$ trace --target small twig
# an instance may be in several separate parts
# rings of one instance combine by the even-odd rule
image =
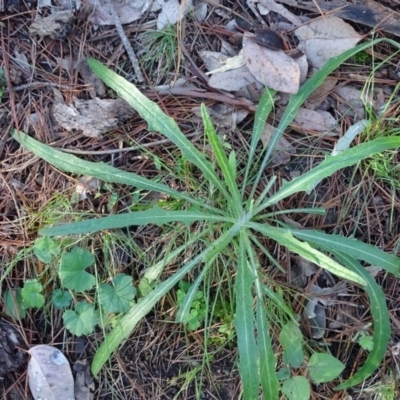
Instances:
[[[68,85],[62,84],[57,83],[45,82],[31,82],[33,83],[29,83],[14,87],[12,87],[12,91],[14,92],[38,87],[56,87],[62,89],[72,89],[70,88],[77,85],[70,84],[72,85]],[[8,89],[6,89],[7,93]]]
[[[158,93],[165,95],[172,95],[176,96],[180,95],[182,96],[204,98],[210,99],[227,104],[235,106],[242,107],[252,112],[255,112],[257,107],[249,101],[248,102],[240,99],[232,98],[225,94],[220,93],[208,92],[201,90],[192,88],[178,87],[176,88],[172,87],[172,88],[161,90],[163,91]],[[158,91],[156,89],[152,90],[146,90],[142,93],[149,97],[151,96],[154,97],[154,93]]]
[[[120,37],[121,41],[127,52],[135,72],[138,82],[144,82],[144,78],[142,72],[140,68],[138,59],[135,54],[129,41],[125,33],[120,19],[115,9],[113,4],[113,0],[103,0],[105,4],[109,7],[110,12],[113,18],[116,29]]]
[[[167,139],[162,139],[164,140],[160,140],[131,147],[116,149],[107,150],[93,151],[77,150],[60,148],[58,147],[52,147],[66,153],[85,155],[97,155],[112,154],[126,152],[139,150],[145,148],[171,143],[171,140]],[[198,131],[192,133],[185,136],[189,138],[201,135],[202,132]]]

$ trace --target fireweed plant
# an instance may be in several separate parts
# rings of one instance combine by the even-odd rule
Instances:
[[[318,166],[289,182],[285,181],[275,193],[269,194],[277,178],[270,176],[263,192],[256,198],[256,192],[277,141],[294,118],[298,109],[327,76],[350,57],[381,41],[375,40],[360,45],[328,61],[325,66],[304,83],[297,94],[292,96],[274,135],[260,157],[258,149],[265,122],[273,107],[274,91],[267,89],[257,108],[246,165],[240,184],[238,179],[236,153],[223,147],[204,105],[202,111],[205,135],[212,150],[212,159],[203,154],[184,135],[174,120],[164,114],[158,106],[143,95],[135,86],[93,59],[88,61],[91,68],[104,82],[131,105],[147,122],[150,130],[160,132],[179,148],[183,158],[194,165],[211,185],[224,204],[223,208],[210,199],[175,190],[167,185],[115,168],[104,163],[92,163],[54,149],[33,139],[22,132],[14,131],[13,137],[27,149],[61,170],[95,177],[105,182],[125,184],[147,191],[160,192],[180,201],[183,206],[181,210],[169,210],[167,201],[163,206],[49,227],[40,230],[39,234],[46,236],[78,235],[98,231],[139,225],[181,223],[188,225],[198,222],[204,227],[204,234],[211,231],[217,233],[215,241],[188,260],[169,278],[161,281],[162,268],[149,269],[145,278],[157,283],[151,291],[132,306],[107,335],[96,353],[91,366],[92,371],[95,376],[124,340],[128,338],[139,321],[155,307],[156,303],[181,281],[197,266],[201,271],[193,284],[180,301],[176,321],[186,324],[190,319],[190,311],[204,277],[211,268],[218,254],[228,249],[233,254],[236,272],[234,287],[236,309],[234,321],[237,339],[238,362],[243,388],[243,399],[256,400],[262,390],[263,399],[279,399],[280,391],[288,398],[309,398],[310,382],[303,376],[290,376],[293,368],[306,367],[309,379],[316,384],[334,379],[344,370],[344,365],[328,353],[315,353],[305,360],[303,352],[303,337],[293,312],[288,311],[279,338],[282,350],[282,365],[288,367],[277,371],[278,355],[273,352],[269,313],[271,301],[282,307],[282,299],[266,282],[259,257],[266,256],[278,268],[282,268],[259,240],[260,235],[273,240],[290,251],[316,264],[336,276],[362,288],[369,298],[373,323],[372,348],[365,362],[353,376],[336,387],[337,390],[347,389],[362,382],[374,372],[384,357],[390,336],[390,321],[383,291],[359,261],[378,266],[399,277],[400,258],[357,240],[310,229],[299,229],[281,222],[273,206],[287,197],[299,192],[312,190],[318,182],[343,168],[351,166],[372,155],[400,146],[400,137],[382,137],[346,150],[335,156],[328,156]],[[170,252],[163,266],[183,253],[193,242],[189,242]],[[322,209],[299,209],[286,212],[319,213]],[[397,43],[387,40],[390,44],[399,47]],[[251,186],[250,195],[246,189]],[[283,304],[287,310],[290,304]]]

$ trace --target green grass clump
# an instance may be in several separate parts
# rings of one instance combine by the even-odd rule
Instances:
[[[235,305],[234,322],[244,400],[256,400],[261,390],[265,399],[276,400],[282,392],[288,399],[309,399],[312,383],[319,384],[337,379],[346,366],[326,351],[309,352],[290,305],[274,286],[261,265],[266,258],[272,267],[285,271],[259,238],[272,241],[337,276],[361,287],[369,297],[373,322],[372,343],[364,364],[352,377],[335,388],[340,391],[361,383],[374,372],[385,355],[390,335],[390,321],[383,291],[359,262],[377,265],[398,277],[400,273],[400,259],[377,248],[354,239],[313,230],[300,229],[280,222],[281,212],[322,213],[321,209],[306,209],[275,211],[274,206],[284,199],[299,192],[311,191],[317,183],[343,168],[351,166],[372,155],[400,146],[400,137],[382,137],[328,157],[316,167],[289,182],[285,182],[270,195],[271,189],[276,187],[276,177],[270,176],[261,194],[256,195],[274,147],[302,104],[333,70],[350,57],[380,41],[372,41],[358,46],[331,60],[310,78],[291,99],[269,144],[262,155],[258,156],[258,147],[266,120],[273,107],[274,92],[267,89],[258,106],[246,164],[243,168],[238,162],[235,151],[226,148],[217,134],[204,104],[202,110],[205,135],[212,150],[211,156],[204,155],[183,134],[174,120],[165,115],[157,105],[148,99],[133,85],[95,60],[89,60],[89,65],[100,78],[136,109],[149,125],[149,130],[160,132],[179,148],[183,159],[192,165],[200,182],[207,182],[207,190],[186,191],[100,163],[91,163],[61,152],[39,142],[18,131],[13,135],[22,145],[58,168],[74,173],[93,176],[103,181],[126,184],[144,191],[166,193],[173,203],[173,208],[168,201],[152,204],[135,211],[45,228],[38,232],[44,236],[82,235],[100,231],[137,226],[161,226],[193,232],[186,241],[171,249],[162,260],[149,267],[139,284],[145,283],[142,298],[132,303],[133,288],[126,278],[121,278],[122,283],[113,281],[120,275],[111,278],[110,297],[121,303],[120,295],[124,292],[122,313],[98,350],[91,366],[93,374],[97,375],[104,364],[144,317],[151,311],[160,300],[190,273],[195,281],[181,292],[176,321],[187,325],[208,322],[207,303],[202,301],[205,292],[203,283],[221,260],[221,255],[228,255],[232,278],[231,288],[234,297],[230,303]],[[94,290],[95,286],[101,304],[101,284],[85,270],[93,260],[88,250],[71,250],[69,254],[82,257],[76,264],[66,263],[60,267],[62,285],[73,291]],[[88,313],[92,322],[93,312],[80,301],[76,301],[74,314],[68,313],[67,324],[77,326],[81,314]],[[272,327],[280,330],[279,341],[282,354],[276,354],[273,346]],[[179,267],[165,278],[165,266],[178,260]],[[72,278],[75,273],[86,277],[84,287],[81,279]],[[307,379],[299,372],[307,369]],[[277,371],[277,362],[284,367]],[[280,318],[272,311],[279,310]]]

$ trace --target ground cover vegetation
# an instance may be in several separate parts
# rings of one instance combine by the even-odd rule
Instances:
[[[375,75],[391,61],[389,56],[375,64],[374,53],[368,59],[370,49],[389,47],[396,51],[399,45],[391,39],[375,39],[363,43],[328,61],[322,68],[310,75],[282,111],[267,147],[260,146],[266,120],[277,119],[276,91],[265,88],[253,118],[244,121],[237,136],[215,127],[205,103],[201,104],[201,141],[198,133],[189,140],[186,130],[191,124],[182,98],[157,104],[127,79],[127,74],[118,67],[115,73],[93,57],[87,61],[90,68],[107,85],[109,97],[121,97],[138,113],[132,126],[125,124],[109,136],[135,146],[136,139],[126,132],[134,130],[150,138],[148,146],[135,147],[136,157],[132,160],[107,149],[92,156],[88,148],[94,139],[74,138],[88,147],[76,156],[46,144],[38,130],[33,136],[11,122],[3,148],[8,150],[2,187],[10,193],[7,217],[18,210],[7,232],[8,247],[3,256],[0,273],[2,316],[16,326],[27,344],[46,342],[60,346],[72,359],[88,357],[98,398],[213,398],[274,399],[345,398],[349,393],[359,398],[396,399],[397,377],[397,282],[399,275],[397,207],[398,174],[396,164],[399,144],[396,88],[383,110],[370,110],[366,127],[353,146],[330,156],[333,140],[315,135],[294,134],[299,151],[291,165],[293,175],[273,167],[274,150],[306,100],[327,77],[350,62],[366,63],[369,74],[364,90],[371,94],[376,84]],[[143,43],[159,46],[143,58],[144,72],[158,71],[155,76],[177,68],[174,55],[178,50],[174,27],[168,26],[164,34],[145,32]],[[312,299],[316,304],[328,300],[346,316],[338,328],[328,327],[319,321],[317,307],[311,315],[305,313]],[[13,170],[9,157],[18,157],[15,169],[21,182],[32,182],[34,171],[40,171],[40,192],[45,200],[35,200],[8,177]],[[68,184],[82,176],[96,178],[98,183],[84,203]],[[305,277],[294,272],[301,262],[314,266],[314,273],[304,288],[295,283]],[[346,289],[335,296],[311,288],[315,282],[332,288],[344,283]],[[165,63],[151,62],[154,54],[165,54]],[[380,268],[377,277],[370,271],[371,266]],[[153,141],[164,145],[149,150]],[[344,308],[349,296],[353,309]],[[23,366],[13,374],[23,377]],[[24,232],[21,241],[16,232]],[[338,316],[330,314],[331,323]]]

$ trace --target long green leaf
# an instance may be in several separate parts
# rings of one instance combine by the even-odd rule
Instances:
[[[102,367],[107,361],[122,342],[129,337],[135,327],[144,316],[151,311],[157,302],[192,269],[200,262],[201,262],[209,255],[215,254],[216,251],[220,251],[223,247],[228,245],[241,228],[242,224],[236,224],[191,261],[185,265],[169,278],[160,284],[149,294],[141,299],[127,314],[123,316],[116,327],[106,336],[104,341],[96,353],[91,366],[92,373],[96,376]]]
[[[239,368],[243,386],[243,400],[253,400],[258,398],[259,386],[259,377],[257,361],[258,359],[258,353],[257,346],[254,335],[254,321],[253,302],[252,287],[256,277],[252,272],[248,264],[248,259],[246,255],[245,242],[245,237],[246,233],[242,232],[240,233],[237,275],[235,284],[236,304],[235,326],[237,334],[237,341],[239,352]]]
[[[339,251],[357,260],[362,260],[374,265],[378,266],[390,272],[399,278],[400,272],[400,258],[392,254],[389,254],[372,245],[361,242],[355,239],[347,238],[339,235],[327,234],[323,232],[314,230],[306,230],[290,229],[291,233],[297,238],[311,242],[318,246],[321,245],[326,249]]]
[[[390,322],[390,318],[385,299],[385,294],[366,269],[359,263],[347,255],[338,251],[332,251],[341,263],[345,265],[353,271],[364,278],[367,284],[363,288],[366,292],[369,299],[371,312],[374,326],[374,330],[372,339],[374,344],[372,350],[369,354],[367,359],[361,368],[349,379],[335,388],[335,390],[343,390],[354,386],[366,380],[380,365],[385,356],[390,338],[391,334]]]
[[[277,128],[275,134],[271,139],[269,143],[259,170],[258,174],[254,183],[254,188],[258,185],[262,177],[265,168],[275,147],[283,133],[295,117],[299,109],[313,91],[323,83],[328,75],[349,58],[361,51],[374,45],[382,41],[382,39],[378,39],[363,43],[339,55],[328,60],[322,68],[311,76],[301,87],[297,94],[292,96],[289,102]],[[387,41],[389,42],[399,48],[399,44],[393,41]]]
[[[92,176],[106,182],[115,183],[119,183],[134,186],[140,189],[165,193],[175,198],[184,200],[192,204],[200,206],[211,210],[217,213],[222,211],[210,206],[204,202],[195,199],[182,192],[179,192],[171,188],[166,185],[154,182],[131,172],[125,172],[102,162],[96,163],[83,160],[75,156],[63,152],[41,143],[22,132],[14,130],[12,136],[16,140],[25,148],[52,165],[64,171],[84,175]]]
[[[173,211],[154,207],[148,210],[132,212],[115,215],[65,224],[42,229],[38,233],[45,236],[57,236],[81,234],[89,233],[104,230],[151,224],[162,225],[171,222],[180,222],[188,224],[198,221],[208,221],[219,222],[229,220],[233,222],[235,221],[225,218],[219,215],[215,215],[198,211]]]
[[[273,348],[272,349],[271,337],[269,333],[269,325],[266,316],[266,311],[265,307],[260,300],[258,300],[257,307],[257,317],[256,321],[257,331],[257,341],[259,352],[261,385],[263,389],[263,396],[264,400],[279,400],[279,382],[276,373],[276,361]]]
[[[219,166],[223,174],[223,178],[227,185],[231,194],[232,198],[228,199],[232,209],[236,211],[236,215],[238,216],[242,209],[242,200],[238,186],[236,181],[236,177],[229,163],[228,157],[227,157],[221,142],[216,132],[210,117],[204,104],[202,104],[201,107],[202,117],[205,131]]]
[[[252,275],[257,276],[254,283],[255,291],[257,298],[256,318],[257,338],[257,342],[259,357],[259,370],[261,385],[263,392],[263,396],[264,400],[279,400],[279,381],[276,372],[276,360],[272,346],[267,317],[267,310],[264,303],[265,299],[265,288],[258,276],[259,274],[259,263],[256,256],[255,251],[251,244],[250,237],[247,235],[243,235],[243,239],[245,243],[247,254],[249,261],[249,267],[252,271]]]
[[[242,196],[244,196],[244,192],[248,183],[248,179],[250,172],[251,168],[254,167],[254,160],[257,147],[259,144],[262,135],[264,131],[266,121],[274,105],[274,98],[276,91],[266,88],[264,93],[260,100],[255,114],[253,130],[250,143],[250,147],[245,172],[242,188]],[[253,198],[254,194],[253,192],[250,196],[250,198]]]
[[[374,154],[393,148],[398,148],[400,145],[400,137],[382,137],[346,150],[335,156],[327,156],[323,162],[313,169],[289,182],[285,181],[277,193],[268,198],[256,211],[257,213],[268,207],[293,194],[298,192],[305,191],[309,192],[314,188],[314,184],[322,179],[330,176],[335,172],[341,169],[355,164],[361,160]]]
[[[291,230],[285,230],[262,224],[251,222],[247,222],[247,227],[251,228],[264,234],[264,235],[273,239],[290,250],[310,261],[318,265],[322,268],[330,272],[339,277],[364,285],[366,284],[364,278],[360,277],[357,273],[346,268],[323,253],[311,247],[308,243],[299,241],[298,239],[294,238],[290,231]]]
[[[223,185],[210,162],[205,157],[186,137],[181,131],[175,120],[162,112],[158,105],[150,100],[139,91],[136,86],[103,65],[98,61],[94,59],[87,59],[88,63],[92,70],[97,75],[121,97],[129,103],[141,116],[149,124],[149,130],[159,132],[165,136],[180,149],[184,157],[199,168],[204,174],[206,178],[212,182],[226,197],[227,193]]]

